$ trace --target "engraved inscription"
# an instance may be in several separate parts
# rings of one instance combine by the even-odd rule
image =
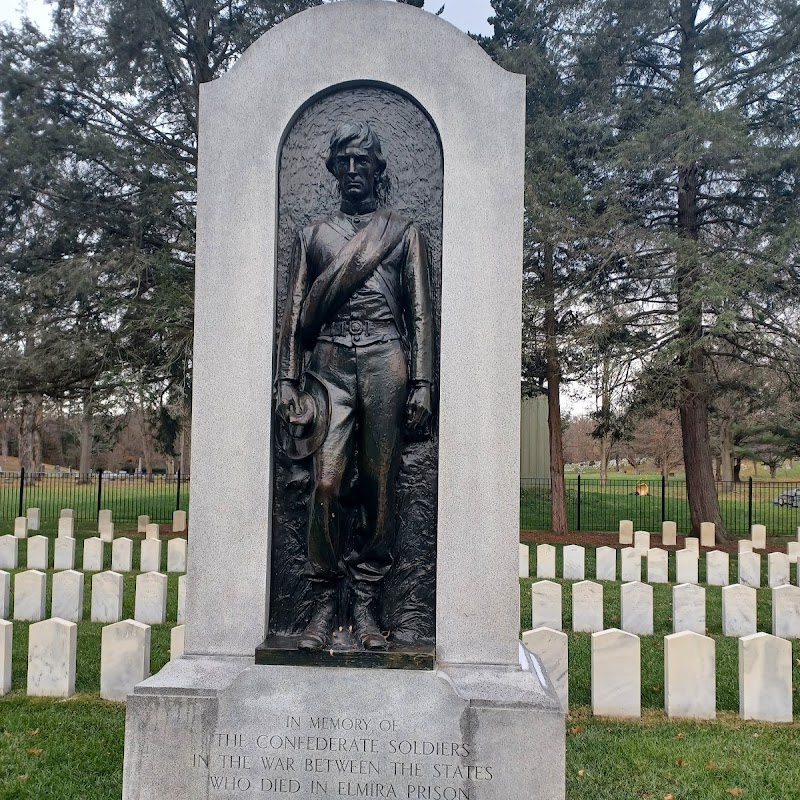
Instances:
[[[292,714],[271,718],[263,731],[246,734],[236,731],[218,731],[212,737],[209,753],[196,753],[192,759],[192,767],[207,772],[210,798],[236,797],[245,794],[271,794],[325,797],[394,798],[405,800],[481,800],[480,788],[494,780],[494,766],[477,761],[469,744],[463,741],[419,739],[403,734],[405,726],[397,719],[382,719]]]

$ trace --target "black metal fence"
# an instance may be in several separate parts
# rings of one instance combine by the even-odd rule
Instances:
[[[620,518],[633,520],[635,530],[659,531],[663,520],[676,521],[679,533],[689,533],[691,526],[685,481],[677,479],[626,479],[609,478],[603,486],[599,478],[578,477],[566,479],[567,509],[570,529],[577,531],[617,531]],[[753,524],[765,524],[770,535],[795,536],[800,524],[800,482],[761,482],[750,479],[745,482],[717,482],[717,489],[722,519],[730,533],[747,536]],[[551,525],[550,479],[527,479],[521,481],[520,527],[525,530],[548,530]]]
[[[139,515],[149,515],[152,522],[171,523],[173,510],[188,510],[190,481],[188,475],[182,475],[180,469],[175,475],[128,475],[124,473],[101,472],[86,474],[62,474],[26,473],[23,469],[18,473],[0,473],[0,520],[26,515],[26,508],[36,507],[40,508],[40,519],[44,521],[58,518],[62,508],[72,508],[75,521],[96,521],[99,509],[111,509],[114,522],[135,522]]]

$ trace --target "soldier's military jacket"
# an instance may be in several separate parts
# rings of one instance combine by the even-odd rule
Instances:
[[[409,377],[412,382],[432,381],[434,336],[428,265],[428,251],[424,236],[417,226],[397,213],[381,210],[359,215],[349,215],[339,211],[329,219],[305,227],[297,234],[292,253],[289,289],[283,316],[278,359],[278,379],[299,379],[302,372],[304,351],[311,349],[317,340],[330,341],[346,347],[366,346],[376,341],[403,339],[409,358]]]

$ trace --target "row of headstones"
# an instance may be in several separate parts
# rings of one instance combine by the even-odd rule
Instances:
[[[33,624],[29,630],[27,680],[27,696],[68,698],[75,693],[77,642],[77,626],[74,622],[59,618],[53,618]],[[124,702],[136,684],[150,676],[150,626],[134,620],[125,620],[103,627],[101,639],[100,695],[103,699]],[[11,623],[0,620],[0,696],[11,691],[12,664],[12,643],[13,627]],[[180,658],[184,651],[184,625],[179,625],[171,630],[170,659]]]
[[[36,531],[40,529],[40,508],[33,507],[27,509],[26,516],[16,517],[14,521],[14,537],[19,538],[27,538],[29,531]],[[114,524],[112,518],[112,511],[108,509],[101,509],[98,514],[98,532],[104,541],[112,541],[114,537]],[[58,536],[72,537],[74,533],[74,509],[65,508],[60,511],[58,523]],[[139,515],[137,519],[137,532],[147,534],[149,538],[159,538],[159,526],[155,523],[150,523],[149,515]],[[187,522],[187,516],[184,510],[175,510],[172,517],[172,533],[186,532]]]
[[[29,570],[14,574],[13,619],[19,621],[38,622],[46,618],[47,575],[37,570]],[[158,572],[145,572],[136,577],[134,620],[148,625],[165,624],[168,586],[168,576]],[[123,574],[112,571],[95,573],[91,582],[90,621],[100,623],[113,623],[122,620],[124,580]],[[78,623],[82,621],[84,605],[84,574],[73,570],[54,573],[52,580],[51,617]],[[0,619],[9,618],[11,613],[11,575],[0,570]],[[178,577],[177,623],[181,626],[185,622],[186,575]]]
[[[50,566],[49,537],[39,535],[27,539],[27,569],[47,570]],[[111,568],[118,572],[133,572],[134,540],[124,537],[111,541]],[[57,537],[54,542],[52,565],[54,570],[70,570],[75,568],[76,539],[69,537]],[[157,537],[142,539],[139,554],[139,564],[141,572],[158,571],[161,567],[162,541]],[[91,537],[83,541],[83,571],[95,572],[103,569],[106,542],[99,537]],[[183,538],[172,538],[167,541],[167,572],[186,572],[187,540]],[[18,539],[10,535],[0,536],[0,569],[18,569]]]
[[[762,632],[740,638],[738,644],[739,686],[739,712],[740,718],[773,722],[791,722],[793,718],[792,703],[792,645],[787,640]],[[716,718],[716,668],[714,639],[694,632],[685,631],[666,636],[664,640],[664,679],[665,709],[668,717],[712,719]],[[641,716],[641,647],[639,636],[616,629],[591,634],[591,698],[593,715],[637,718]],[[539,657],[565,710],[569,708],[568,639],[567,634],[545,627],[541,627],[524,633],[522,639],[525,647]]]
[[[722,635],[737,638],[757,633],[757,591],[751,587],[735,584],[722,588]],[[626,632],[639,635],[652,635],[654,631],[653,618],[653,587],[640,581],[621,584],[621,628]],[[706,589],[695,584],[678,584],[672,588],[672,607],[673,633],[689,631],[701,634],[706,633]],[[582,581],[572,584],[572,630],[576,632],[601,632],[604,628],[603,585],[589,581]],[[772,589],[772,634],[787,639],[800,639],[800,587],[785,585]],[[562,631],[562,585],[544,579],[531,585],[532,627],[546,627]]]
[[[622,581],[639,581],[642,577],[642,561],[644,556],[648,583],[668,583],[670,551],[650,547],[644,554],[634,548],[624,548],[619,551],[620,569],[617,573],[617,548],[602,546],[596,549],[596,580],[616,581],[619,573]],[[768,586],[772,588],[790,583],[790,563],[797,563],[797,555],[776,552],[767,554]],[[706,584],[722,586],[730,585],[730,560],[728,552],[712,551],[706,553]],[[700,553],[690,548],[675,552],[676,583],[699,583]],[[739,551],[737,563],[738,583],[756,588],[761,586],[761,555],[753,552]],[[563,549],[562,578],[572,580],[585,580],[585,547],[578,545],[565,545]],[[537,547],[536,578],[556,578],[556,546],[541,543]],[[520,577],[529,578],[529,547],[520,543],[519,559]]]
[[[650,533],[645,531],[634,532],[634,526],[632,520],[620,520],[619,527],[619,543],[625,545],[632,545],[638,549],[645,551],[650,548]],[[715,537],[716,529],[714,523],[708,522],[701,523],[700,537],[686,537],[686,548],[690,547],[690,542],[696,543],[698,547],[709,548],[715,547],[716,541]],[[767,527],[762,524],[752,524],[751,529],[751,537],[750,541],[753,549],[762,549],[766,548]],[[662,526],[662,546],[677,546],[677,524],[673,521],[663,521]],[[800,544],[800,526],[797,535]]]

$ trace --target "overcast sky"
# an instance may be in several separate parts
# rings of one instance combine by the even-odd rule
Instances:
[[[492,32],[487,20],[493,13],[489,0],[426,0],[426,10],[434,12],[444,3],[445,7],[443,17],[453,24],[465,31],[476,33],[488,34]],[[42,0],[0,0],[0,20],[17,24],[24,12],[39,25],[46,25],[48,20],[51,7]]]

